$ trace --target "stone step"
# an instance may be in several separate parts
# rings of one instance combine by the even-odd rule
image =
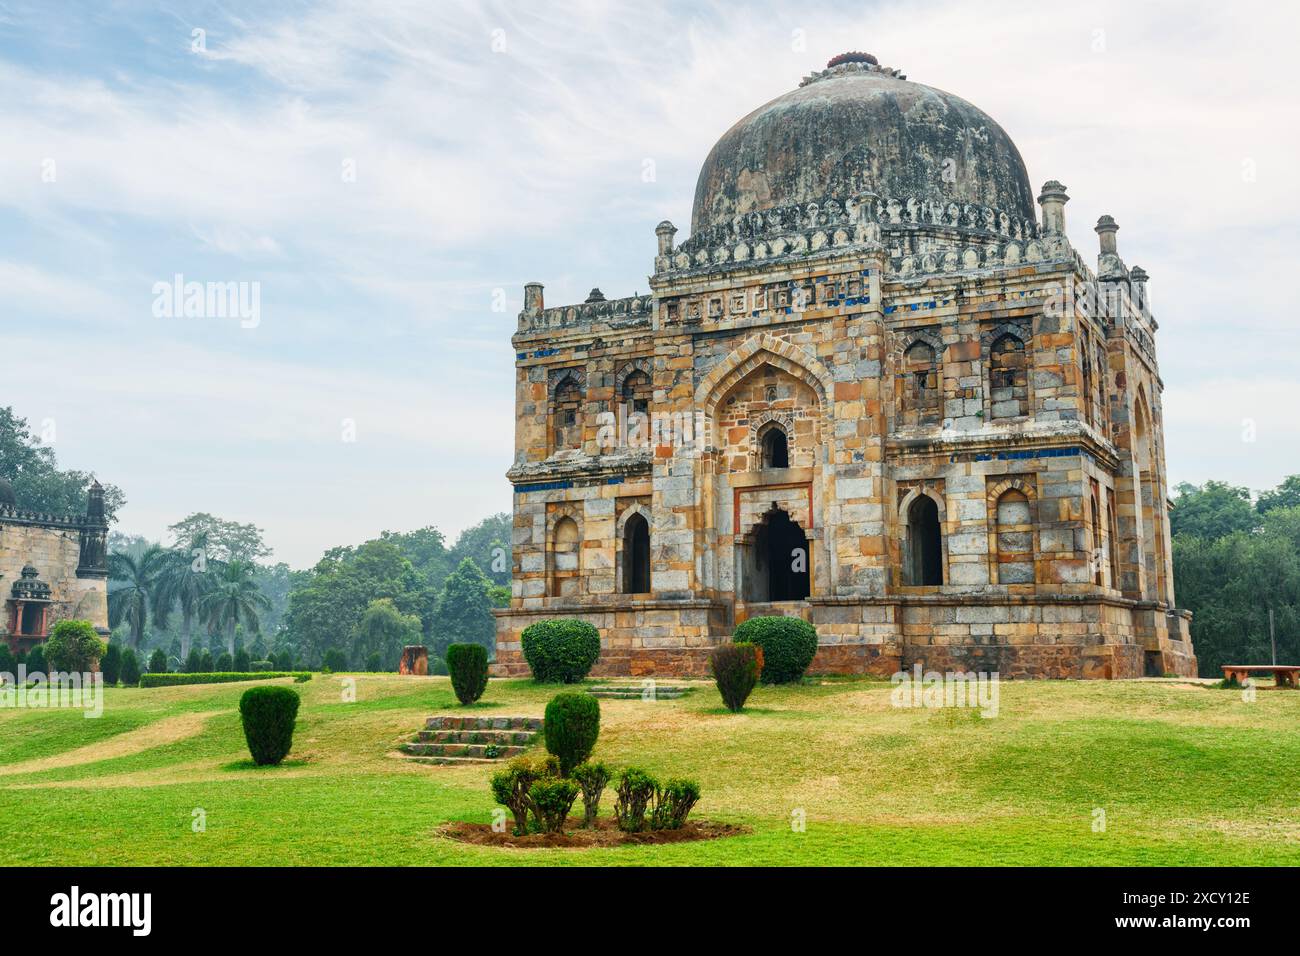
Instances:
[[[417,741],[422,742],[467,744],[496,744],[500,746],[529,746],[534,743],[537,735],[537,731],[457,730],[422,730],[417,733]]]
[[[438,756],[433,757],[415,756],[408,756],[404,759],[414,763],[429,765],[489,765],[499,763],[499,758],[485,758]]]
[[[409,756],[428,757],[467,757],[488,760],[499,760],[512,758],[525,752],[528,748],[523,746],[513,745],[443,743],[413,742],[401,745],[401,751]],[[489,747],[495,747],[495,754],[488,754]]]
[[[589,694],[596,697],[608,699],[647,700],[667,700],[681,698],[696,689],[692,687],[674,687],[656,686],[652,695],[648,695],[646,690],[638,687],[626,686],[624,687],[593,687],[588,689]]]
[[[473,717],[440,715],[429,717],[426,721],[426,728],[430,730],[508,730],[537,731],[542,728],[543,719],[532,717]]]

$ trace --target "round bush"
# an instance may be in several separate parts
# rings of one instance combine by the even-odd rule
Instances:
[[[366,670],[372,673],[376,673],[382,671],[382,656],[378,651],[374,651],[367,656],[366,663]]]
[[[453,688],[459,701],[464,705],[472,704],[480,698],[486,689],[488,674],[488,661],[486,648],[479,644],[467,643],[454,643],[448,646],[445,659]]]
[[[101,660],[101,672],[107,686],[116,686],[120,677],[122,660],[121,649],[117,644],[110,644]]]
[[[204,673],[210,673],[214,671],[214,661],[213,656],[209,650],[205,650],[201,652],[199,659],[199,672]]]
[[[168,659],[165,651],[160,648],[154,651],[150,657],[148,665],[148,669],[150,673],[164,673],[168,672]]]
[[[39,673],[46,673],[47,666],[44,649],[44,645],[35,645],[28,653],[24,662],[28,674]]]
[[[540,682],[575,683],[584,679],[599,656],[600,648],[600,633],[594,626],[584,621],[573,619],[541,620],[525,628],[521,636],[522,651],[535,679]]]
[[[559,760],[561,775],[567,777],[574,768],[588,759],[595,745],[599,734],[600,710],[598,699],[588,694],[567,692],[559,694],[547,704],[544,720],[544,735],[547,750]]]
[[[235,672],[243,673],[247,673],[251,671],[251,658],[249,653],[242,648],[234,653],[232,668]]]
[[[44,647],[44,656],[46,664],[51,670],[72,673],[83,673],[96,671],[100,659],[105,651],[105,644],[100,639],[92,623],[84,620],[62,620],[55,624]]]
[[[341,649],[331,648],[326,651],[323,658],[322,667],[325,670],[331,672],[340,672],[347,669],[347,657]]]
[[[733,639],[736,644],[749,643],[762,648],[763,663],[760,680],[765,684],[784,683],[800,680],[812,661],[818,646],[816,630],[811,624],[799,618],[779,616],[761,616],[748,619],[736,628]]]
[[[246,691],[241,698],[239,706],[242,724],[250,753],[255,763],[260,766],[279,764],[290,751],[295,721],[300,701],[298,693],[286,687],[254,687]]]
[[[215,659],[214,669],[219,672],[230,672],[234,670],[234,660],[231,654],[227,652],[223,652]]]

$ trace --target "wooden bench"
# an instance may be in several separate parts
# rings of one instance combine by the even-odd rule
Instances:
[[[1251,674],[1270,673],[1274,674],[1276,686],[1280,688],[1300,689],[1300,665],[1222,665],[1224,678],[1230,681],[1235,679],[1238,683],[1243,683]]]

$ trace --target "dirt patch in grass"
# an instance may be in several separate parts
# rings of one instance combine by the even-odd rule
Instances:
[[[711,821],[687,822],[681,829],[626,833],[618,829],[614,818],[600,818],[593,829],[570,824],[564,833],[532,833],[517,837],[509,831],[495,832],[491,825],[465,822],[450,822],[438,828],[435,832],[450,839],[475,845],[509,848],[582,848],[664,844],[716,839],[750,832],[750,828]]]
[[[197,735],[202,731],[207,720],[221,712],[192,712],[162,719],[102,741],[59,754],[0,767],[0,776],[34,773],[134,755],[146,750],[174,743]]]

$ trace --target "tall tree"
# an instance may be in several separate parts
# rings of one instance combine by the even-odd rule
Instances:
[[[0,407],[0,477],[8,479],[12,483],[19,509],[63,515],[84,514],[87,506],[87,496],[93,477],[89,472],[58,469],[54,451],[50,445],[54,435],[37,435],[32,432],[26,419],[17,416],[12,407]],[[122,491],[114,485],[103,484],[106,516],[111,523],[126,500]]]
[[[491,602],[488,591],[491,583],[471,558],[465,558],[447,579],[438,603],[437,614],[437,637],[435,649],[439,656],[445,658],[447,645],[458,642],[477,643],[486,647],[491,655],[495,646],[495,620],[491,612]]]
[[[1300,506],[1300,475],[1292,475],[1285,478],[1283,482],[1275,489],[1261,492],[1256,502],[1257,511],[1262,515],[1278,508],[1291,508]]]
[[[364,667],[370,654],[378,652],[384,669],[395,669],[404,646],[419,643],[422,633],[421,619],[412,614],[403,614],[391,598],[383,598],[370,602],[362,616],[354,635],[351,659],[354,667]]]
[[[220,566],[208,560],[206,534],[200,531],[186,547],[168,550],[157,581],[159,599],[169,607],[174,606],[179,608],[181,616],[180,656],[182,660],[189,655],[193,623],[198,615],[202,600],[212,588],[214,577]]]
[[[511,515],[503,512],[491,516],[462,531],[451,551],[451,558],[455,566],[466,558],[471,558],[495,585],[508,585],[511,578],[511,546],[513,523]]]
[[[168,560],[167,552],[157,545],[151,545],[137,557],[125,552],[111,552],[108,563],[111,582],[119,582],[116,587],[110,587],[108,595],[109,621],[111,628],[124,623],[129,627],[131,648],[138,650],[146,628],[151,618],[156,624],[165,624],[171,603],[163,598],[159,582]]]
[[[224,520],[208,513],[193,513],[170,527],[176,546],[183,547],[196,540],[204,541],[208,560],[227,562],[240,561],[252,562],[271,554],[271,550],[264,542],[261,529],[254,525]]]
[[[199,601],[199,611],[212,632],[224,634],[226,650],[233,656],[235,652],[235,639],[236,627],[242,624],[246,634],[257,634],[260,627],[259,612],[271,606],[268,600],[258,589],[254,576],[254,566],[250,561],[237,560],[222,565],[210,590]]]
[[[1258,517],[1251,503],[1250,491],[1246,488],[1233,486],[1223,482],[1211,480],[1200,486],[1184,483],[1180,484],[1170,512],[1170,529],[1172,535],[1188,535],[1214,540],[1239,531],[1250,531],[1258,525]]]

